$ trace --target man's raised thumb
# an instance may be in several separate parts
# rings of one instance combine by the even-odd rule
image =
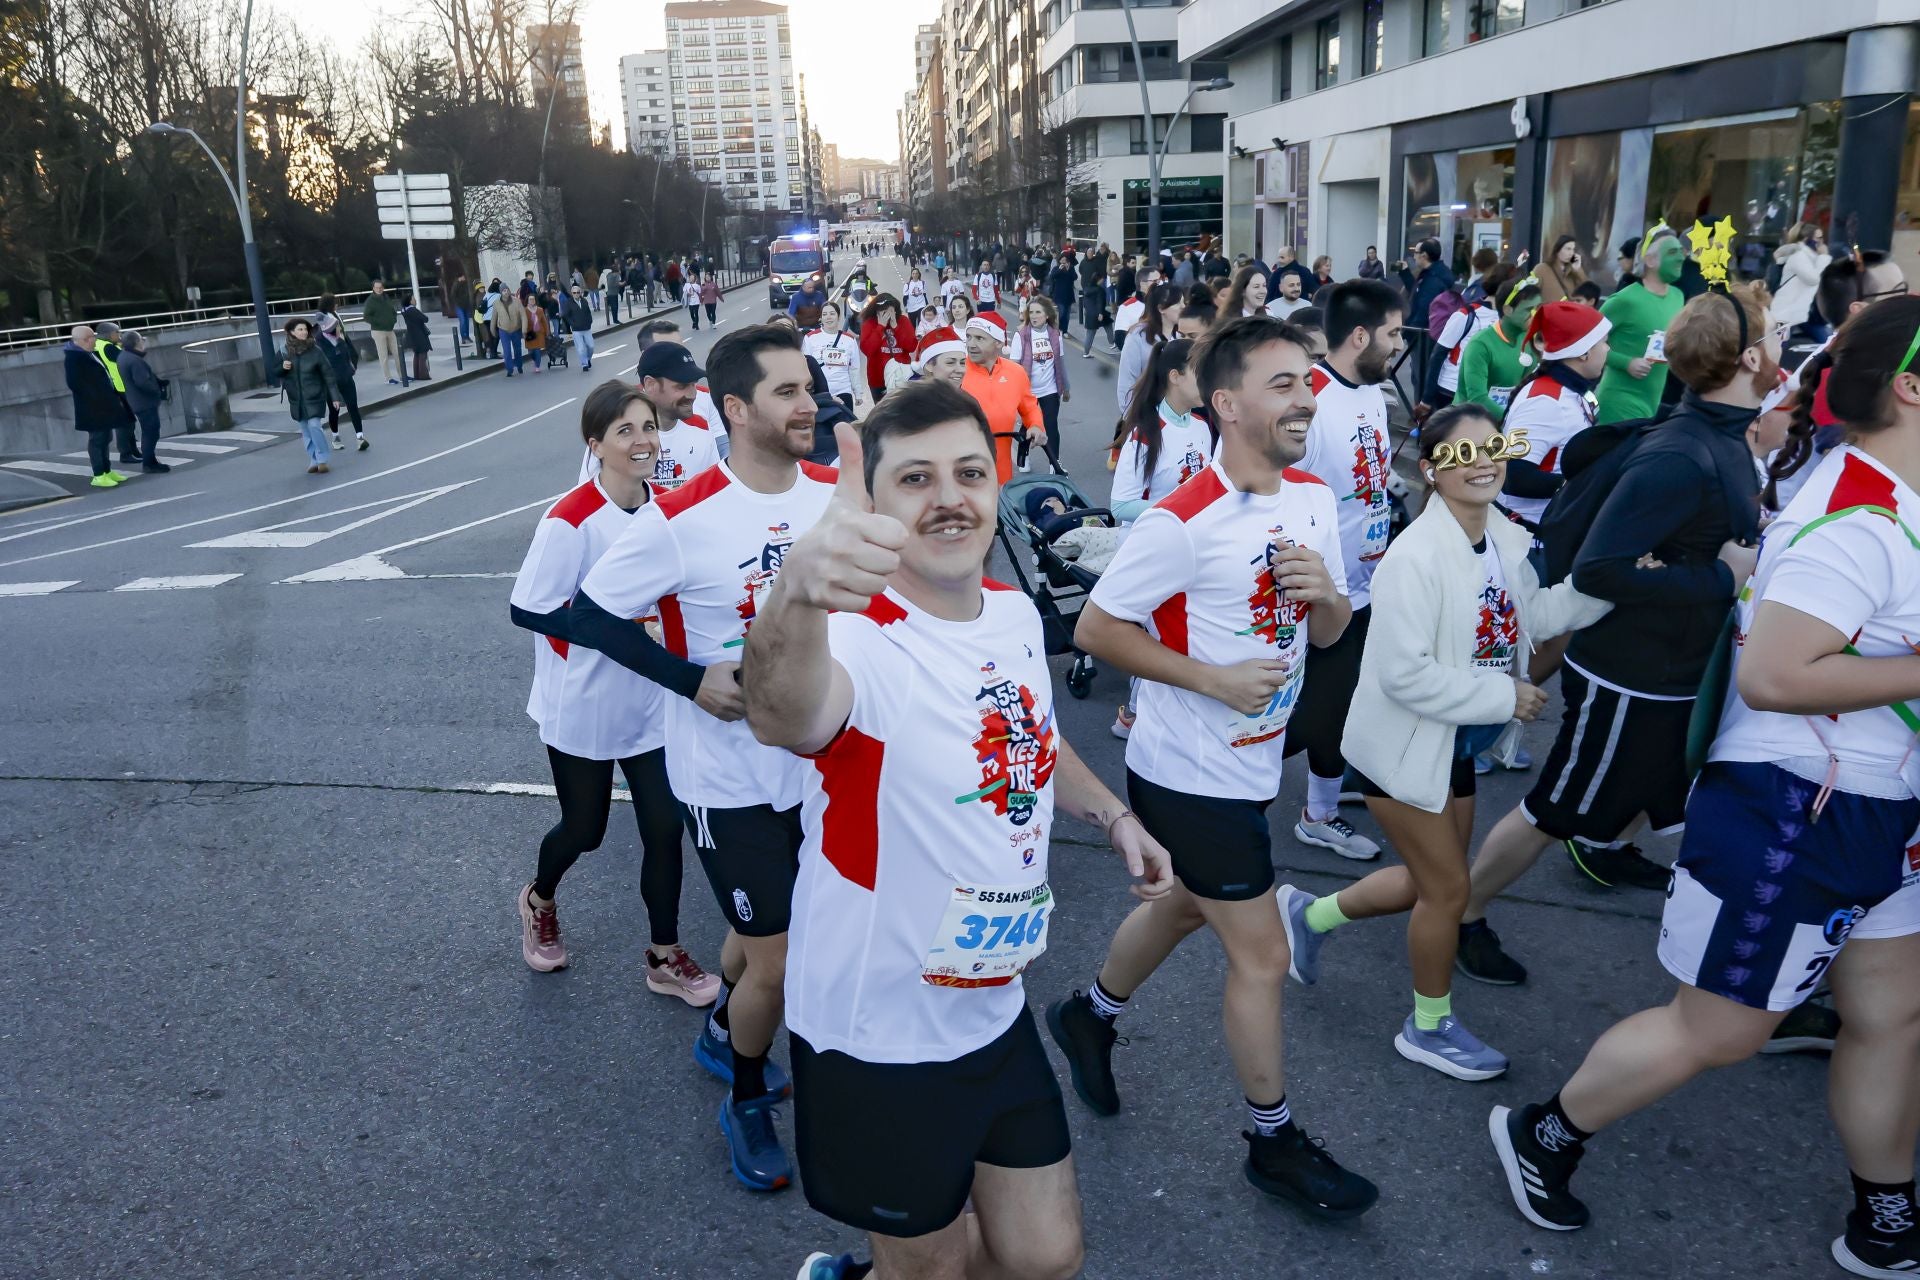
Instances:
[[[861,511],[871,511],[872,504],[865,477],[863,448],[858,425],[842,421],[835,426],[835,441],[839,453],[836,497],[855,506]]]

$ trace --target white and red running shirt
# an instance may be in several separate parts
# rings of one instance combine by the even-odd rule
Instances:
[[[785,1019],[812,1047],[881,1063],[948,1061],[988,1044],[1005,1032],[1026,1005],[1019,970],[1046,948],[1053,908],[1047,881],[1058,738],[1041,622],[1033,603],[1018,591],[987,582],[978,618],[966,623],[934,618],[889,589],[860,614],[836,613],[828,621],[829,648],[854,688],[849,718],[837,738],[808,762],[810,776],[788,945]]]
[[[663,746],[666,692],[597,651],[538,633],[534,637],[534,679],[526,713],[539,725],[542,742],[570,755],[593,760],[622,759]],[[588,573],[630,525],[634,516],[613,503],[596,480],[589,480],[557,501],[542,517],[513,587],[511,604],[530,613],[547,614],[570,603]]]
[[[820,364],[832,395],[854,395],[854,374],[861,361],[861,353],[858,339],[844,330],[829,333],[817,329],[808,332],[802,339],[802,351]]]
[[[1319,552],[1337,589],[1347,580],[1335,500],[1326,485],[1313,475],[1290,468],[1273,496],[1238,492],[1217,460],[1138,519],[1090,598],[1113,617],[1143,625],[1162,645],[1205,663],[1223,666],[1254,659],[1276,659],[1290,664],[1289,679],[1263,713],[1252,718],[1201,694],[1144,679],[1139,682],[1137,717],[1124,754],[1128,768],[1158,786],[1195,795],[1266,802],[1278,794],[1286,724],[1302,686],[1309,607],[1281,599],[1268,560],[1273,550],[1287,541]]]
[[[1519,640],[1518,618],[1499,557],[1489,541],[1483,541],[1482,549],[1476,554],[1485,580],[1475,614],[1475,628],[1471,653],[1471,664],[1475,669],[1507,673],[1511,671]]]
[[[975,301],[982,306],[996,306],[999,291],[997,278],[989,272],[981,272],[974,277],[973,288]]]
[[[1158,408],[1162,438],[1151,475],[1143,475],[1146,448],[1136,432],[1131,432],[1119,448],[1109,504],[1110,508],[1135,500],[1156,502],[1169,496],[1181,485],[1205,469],[1211,461],[1214,440],[1208,424],[1192,414],[1176,414],[1163,399]]]
[[[1467,343],[1481,330],[1491,327],[1498,317],[1494,308],[1485,301],[1457,310],[1449,317],[1435,343],[1448,353],[1437,375],[1438,386],[1445,391],[1457,391],[1460,363]]]
[[[836,472],[810,463],[797,463],[794,484],[782,494],[762,494],[744,486],[723,461],[642,508],[616,543],[588,574],[580,589],[610,614],[638,617],[657,608],[666,649],[701,666],[740,659],[746,632],[790,545],[818,520],[831,498]],[[667,764],[674,795],[689,807],[734,808],[768,804],[781,810],[800,803],[806,771],[793,755],[757,742],[745,721],[721,722],[687,698],[666,698]]]
[[[1345,587],[1355,611],[1370,604],[1370,581],[1387,545],[1391,517],[1387,487],[1389,465],[1388,418],[1385,398],[1381,386],[1351,384],[1322,360],[1310,370],[1310,384],[1318,404],[1308,435],[1307,450],[1297,469],[1312,473],[1328,486],[1337,503],[1340,546],[1345,567]]]
[[[1532,447],[1524,459],[1547,474],[1562,475],[1561,455],[1574,437],[1594,424],[1595,409],[1587,397],[1558,382],[1551,372],[1543,372],[1514,393],[1501,427],[1508,433],[1524,428]],[[1550,499],[1502,494],[1500,504],[1527,521],[1537,525]]]
[[[1920,638],[1920,549],[1912,539],[1920,530],[1920,495],[1870,456],[1849,445],[1833,449],[1813,471],[1794,498],[1764,532],[1755,574],[1739,595],[1734,672],[1761,600],[1775,601],[1829,624],[1866,657],[1907,656]],[[1730,690],[1709,759],[1775,762],[1833,757],[1851,772],[1893,782],[1904,776],[1910,793],[1920,775],[1920,750],[1913,731],[1892,709],[1880,707],[1815,718],[1754,710],[1739,699],[1737,686]],[[1898,520],[1865,509],[1891,510]]]
[[[716,445],[705,422],[693,416],[658,434],[659,450],[655,463],[653,483],[657,488],[669,491],[680,487],[721,460]]]

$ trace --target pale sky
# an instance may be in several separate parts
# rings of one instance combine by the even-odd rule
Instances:
[[[937,20],[940,0],[890,0],[875,6],[850,6],[837,0],[787,0],[796,74],[805,74],[810,119],[826,143],[836,144],[843,158],[898,159],[896,112],[914,82],[913,37],[917,25]],[[580,16],[592,119],[613,121],[616,144],[623,138],[617,64],[621,56],[665,47],[664,0],[581,0]],[[340,0],[317,11],[307,0],[270,0],[316,39],[330,39],[347,51],[355,50],[378,19],[408,13],[407,0]]]

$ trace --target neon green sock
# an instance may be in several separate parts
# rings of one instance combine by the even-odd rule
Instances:
[[[1417,1029],[1427,1031],[1436,1030],[1444,1019],[1451,1016],[1451,994],[1439,997],[1429,997],[1419,994],[1416,990],[1414,997],[1414,1021]]]
[[[1307,924],[1315,933],[1327,933],[1339,926],[1350,922],[1340,909],[1335,895],[1327,895],[1317,898],[1305,908],[1304,917]]]

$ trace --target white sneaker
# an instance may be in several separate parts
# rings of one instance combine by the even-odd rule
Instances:
[[[331,433],[331,444],[333,449],[337,451],[346,448],[341,437],[338,433]]]
[[[1122,740],[1129,739],[1131,730],[1135,722],[1135,714],[1129,707],[1122,705],[1117,709],[1116,718],[1109,730],[1113,736]]]
[[[1304,843],[1328,849],[1352,860],[1366,861],[1378,858],[1380,850],[1377,844],[1357,831],[1353,826],[1337,813],[1323,821],[1309,821],[1304,811],[1293,829],[1295,838]]]

